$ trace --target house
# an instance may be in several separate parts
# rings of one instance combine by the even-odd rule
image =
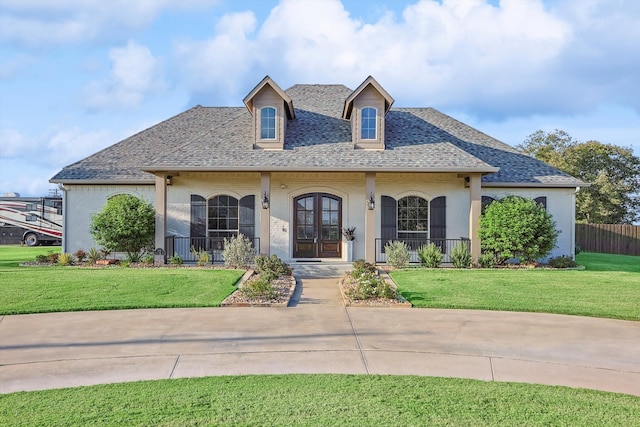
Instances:
[[[284,91],[267,75],[244,99],[244,107],[194,107],[61,170],[50,180],[63,186],[65,213],[63,252],[96,246],[88,232],[92,214],[101,210],[109,197],[127,192],[150,200],[156,206],[156,260],[162,261],[176,253],[188,259],[190,247],[203,248],[219,259],[223,239],[241,233],[249,237],[262,254],[274,254],[288,262],[361,258],[378,263],[386,261],[384,246],[390,240],[405,240],[414,249],[430,240],[442,247],[446,257],[454,243],[467,240],[474,259],[481,253],[477,231],[483,201],[514,194],[538,200],[546,206],[561,232],[554,255],[574,255],[574,195],[584,183],[432,108],[392,108],[395,99],[371,76],[353,91],[342,85],[296,85]],[[352,249],[341,234],[342,227],[356,227]]]

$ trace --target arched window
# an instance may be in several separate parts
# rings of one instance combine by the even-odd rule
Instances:
[[[399,239],[428,238],[429,226],[429,203],[427,200],[417,196],[408,196],[398,200],[397,222],[398,226],[397,234]]]
[[[261,112],[261,139],[276,139],[276,109],[272,107],[265,107],[260,110]]]
[[[371,139],[375,140],[377,137],[376,129],[377,131],[377,112],[375,108],[371,107],[366,107],[362,109],[361,132],[361,139]]]

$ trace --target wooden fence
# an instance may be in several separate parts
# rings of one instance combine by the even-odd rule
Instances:
[[[632,255],[640,255],[640,226],[630,225],[606,224],[576,224],[576,244],[584,251],[604,253]]]

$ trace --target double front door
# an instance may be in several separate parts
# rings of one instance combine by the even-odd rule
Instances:
[[[299,196],[294,199],[294,258],[341,258],[341,198],[336,196],[324,193],[310,193]]]

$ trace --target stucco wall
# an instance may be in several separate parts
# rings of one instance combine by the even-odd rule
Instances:
[[[93,247],[98,247],[89,232],[92,215],[102,210],[108,199],[113,196],[120,194],[129,194],[141,197],[153,204],[155,199],[155,185],[73,185],[65,184],[65,225],[63,239],[63,252],[73,253],[79,249],[87,251]]]

